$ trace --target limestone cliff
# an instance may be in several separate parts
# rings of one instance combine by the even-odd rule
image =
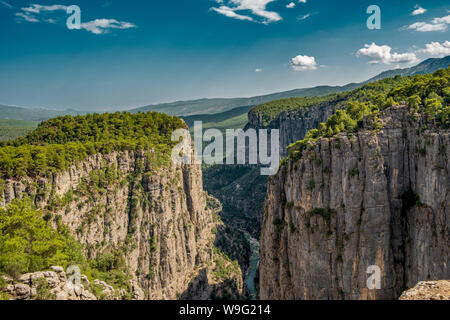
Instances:
[[[265,115],[256,109],[252,109],[248,114],[248,123],[245,129],[246,130],[250,128],[259,129],[280,129],[280,152],[282,156],[287,156],[286,150],[287,146],[296,141],[303,139],[308,131],[315,128],[321,123],[325,121],[334,113],[336,109],[344,100],[338,97],[338,98],[323,102],[318,103],[309,108],[300,108],[292,110],[282,111],[278,112],[274,115]],[[286,106],[284,107],[287,109],[290,107]]]
[[[425,123],[419,114],[415,120],[409,115],[406,107],[392,107],[384,110],[382,117],[383,129],[376,131],[365,121],[361,130],[353,134],[340,134],[332,138],[321,138],[307,149],[298,160],[288,159],[277,175],[269,180],[261,238],[260,259],[260,298],[265,299],[394,299],[399,297],[404,290],[423,280],[449,279],[450,169],[450,132]],[[381,289],[369,290],[367,286],[368,267],[376,265],[381,269]],[[288,120],[286,125],[280,124],[280,129],[290,125]]]
[[[214,274],[218,259],[213,245],[215,236],[213,230],[218,222],[214,217],[215,210],[207,206],[208,195],[203,191],[201,166],[176,165],[165,163],[158,163],[158,156],[146,151],[126,151],[92,155],[62,172],[49,174],[45,177],[31,178],[26,177],[19,180],[6,180],[0,191],[0,206],[5,206],[16,198],[30,197],[38,208],[43,209],[46,219],[50,219],[55,225],[61,222],[69,226],[73,234],[83,245],[88,258],[94,259],[104,252],[123,251],[130,274],[140,285],[149,299],[177,299],[186,291],[199,274],[203,274],[205,269]],[[223,272],[217,277],[209,277],[209,281],[220,286],[227,276]],[[233,294],[238,295],[242,287],[237,270],[236,279],[228,279],[234,283],[236,289]],[[225,259],[221,259],[222,265],[228,263]],[[211,198],[208,203],[217,201]]]

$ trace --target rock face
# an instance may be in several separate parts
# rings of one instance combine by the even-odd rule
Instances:
[[[283,157],[287,155],[286,149],[290,144],[299,140],[303,139],[307,132],[316,127],[321,123],[326,121],[335,111],[337,107],[342,101],[341,99],[337,99],[330,102],[319,103],[312,108],[287,111],[282,112],[273,117],[270,117],[257,113],[252,109],[248,114],[248,124],[245,129],[246,130],[250,128],[257,129],[280,129],[280,152]]]
[[[431,281],[427,282],[419,282],[415,287],[411,289],[406,291],[401,295],[400,300],[450,300],[450,281]]]
[[[310,146],[297,161],[289,160],[268,183],[268,193],[265,204],[260,253],[260,298],[265,299],[397,299],[406,288],[410,288],[420,281],[427,280],[449,279],[450,171],[450,131],[431,127],[427,130],[423,119],[412,120],[406,107],[393,107],[385,110],[382,117],[383,129],[379,131],[368,130],[369,126],[366,122],[363,129],[354,134],[342,134],[329,139],[322,139]],[[368,278],[375,275],[380,270],[380,289],[368,288]]]
[[[216,224],[212,217],[212,210],[207,208],[206,202],[207,196],[202,187],[202,174],[200,166],[178,166],[171,164],[161,164],[150,154],[139,151],[126,151],[92,156],[63,172],[36,179],[26,178],[19,181],[7,180],[0,195],[0,205],[5,206],[16,198],[30,197],[55,223],[62,222],[68,226],[74,235],[84,246],[88,257],[95,258],[105,251],[124,250],[127,266],[137,285],[141,287],[149,299],[176,299],[187,289],[189,284],[213,259],[213,249],[214,235],[211,231]]]

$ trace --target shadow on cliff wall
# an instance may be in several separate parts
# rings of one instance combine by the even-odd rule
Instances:
[[[188,288],[180,295],[180,300],[236,300],[240,299],[240,295],[236,281],[231,279],[228,279],[221,283],[214,284],[210,283],[206,269],[202,269],[191,283],[190,283]]]

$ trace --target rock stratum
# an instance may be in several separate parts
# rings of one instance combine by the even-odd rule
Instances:
[[[414,119],[404,105],[385,109],[381,116],[382,128],[377,131],[366,117],[361,129],[355,133],[342,133],[330,138],[320,138],[309,146],[298,159],[288,158],[277,175],[269,179],[261,238],[260,259],[260,298],[265,299],[397,299],[403,291],[416,285],[419,281],[449,279],[450,171],[450,131],[427,125],[423,116],[417,114]],[[370,290],[367,285],[369,266],[380,267],[381,288],[377,290]]]

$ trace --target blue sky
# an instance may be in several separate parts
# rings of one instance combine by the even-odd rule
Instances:
[[[71,108],[90,110],[123,109],[155,103],[200,98],[250,96],[324,84],[337,85],[362,81],[387,69],[411,66],[428,57],[441,57],[449,54],[450,5],[448,1],[370,0],[349,0],[335,1],[313,0],[95,0],[83,1],[45,0],[0,0],[0,104],[64,109]],[[81,9],[82,29],[70,31],[66,26],[67,15],[65,7],[77,4]],[[370,30],[366,27],[367,7],[374,4],[381,8],[382,30]]]

